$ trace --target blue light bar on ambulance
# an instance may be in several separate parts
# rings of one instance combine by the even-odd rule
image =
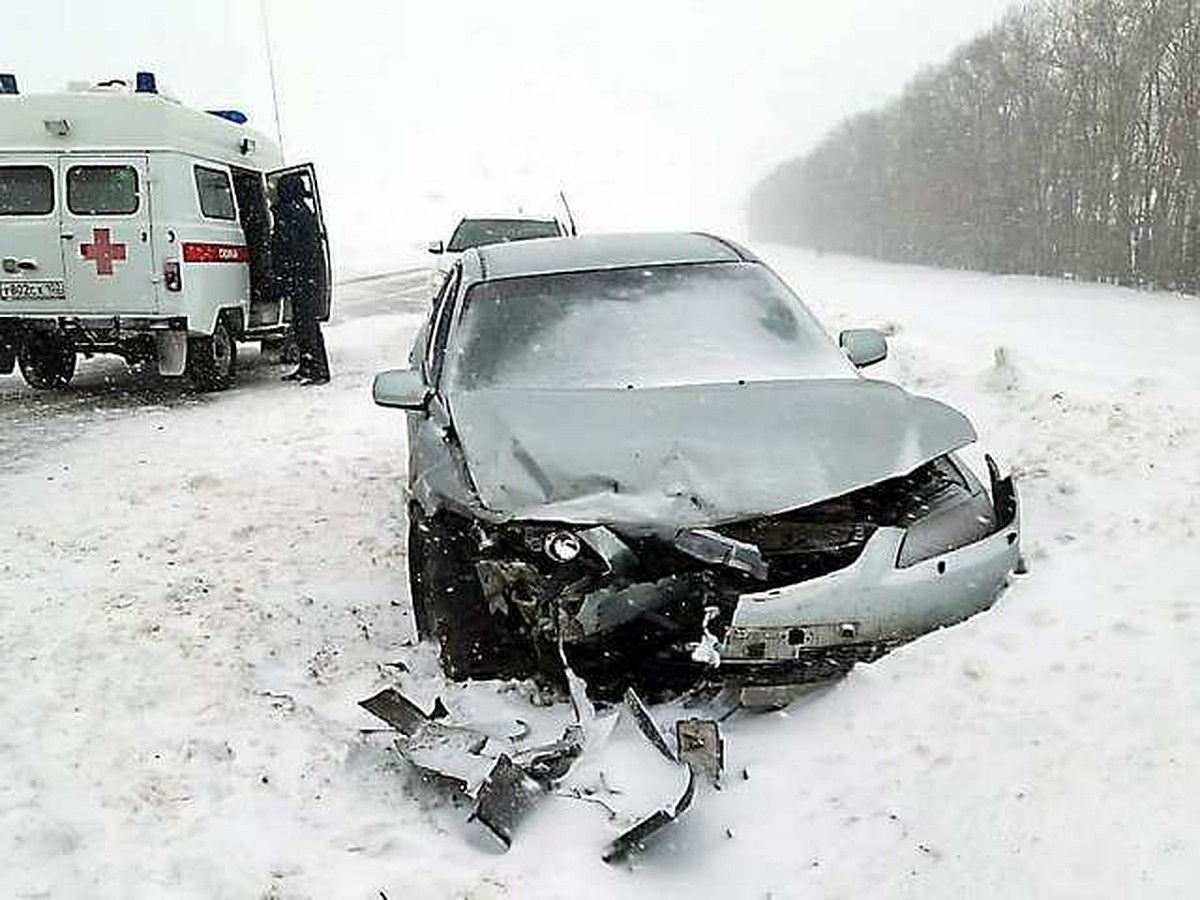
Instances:
[[[225,119],[239,125],[246,124],[249,118],[244,113],[237,110],[206,110],[209,114]]]
[[[7,73],[0,73],[0,95],[15,95],[19,93],[17,80],[15,75]]]
[[[151,72],[138,72],[136,75],[136,85],[135,89],[136,93],[158,94],[155,74]]]

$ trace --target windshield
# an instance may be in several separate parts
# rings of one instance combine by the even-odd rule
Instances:
[[[498,243],[560,236],[560,230],[557,222],[553,220],[509,219],[463,219],[455,230],[447,247],[448,252],[461,252],[471,248]]]
[[[680,265],[550,275],[483,282],[470,289],[449,364],[450,384],[464,390],[483,388],[621,388],[823,377],[853,377],[853,369],[811,314],[768,268],[753,263]]]

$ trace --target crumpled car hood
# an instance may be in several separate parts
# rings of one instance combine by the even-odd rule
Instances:
[[[453,420],[481,503],[500,518],[615,525],[654,531],[711,525],[801,508],[907,472],[937,457],[973,442],[977,435],[966,417],[942,403],[910,394],[890,383],[855,378],[781,381],[636,389],[486,389],[455,393],[449,398]]]

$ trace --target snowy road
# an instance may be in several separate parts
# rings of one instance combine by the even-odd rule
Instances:
[[[393,660],[430,671],[428,650],[410,648],[400,505],[404,418],[369,403],[373,371],[403,363],[424,302],[425,275],[411,272],[343,285],[328,338],[335,376],[329,387],[305,390],[277,382],[282,370],[248,354],[237,390],[208,397],[127,373],[114,362],[87,363],[69,394],[36,395],[15,378],[0,379],[0,897],[126,898],[725,897],[1171,897],[1189,895],[1200,863],[1200,690],[1200,542],[1195,531],[1200,505],[1200,301],[1089,286],[922,270],[763,248],[831,326],[887,324],[895,328],[892,357],[878,373],[968,410],[989,448],[1020,473],[1030,570],[990,613],[911,645],[779,714],[738,714],[726,724],[731,781],[723,792],[708,794],[634,872],[598,862],[609,826],[587,805],[554,800],[535,816],[506,856],[469,839],[461,818],[392,761],[383,736],[358,734],[373,723],[353,703],[387,682]],[[486,715],[534,714],[520,693],[479,686],[443,689],[448,705]]]

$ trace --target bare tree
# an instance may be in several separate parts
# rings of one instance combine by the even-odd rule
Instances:
[[[1026,272],[1195,290],[1200,282],[1200,33],[1195,0],[1060,0],[1015,8],[994,27],[958,49],[944,65],[921,73],[896,100],[879,110],[850,118],[804,157],[781,166],[757,187],[750,200],[755,236],[892,259],[1003,272]]]

